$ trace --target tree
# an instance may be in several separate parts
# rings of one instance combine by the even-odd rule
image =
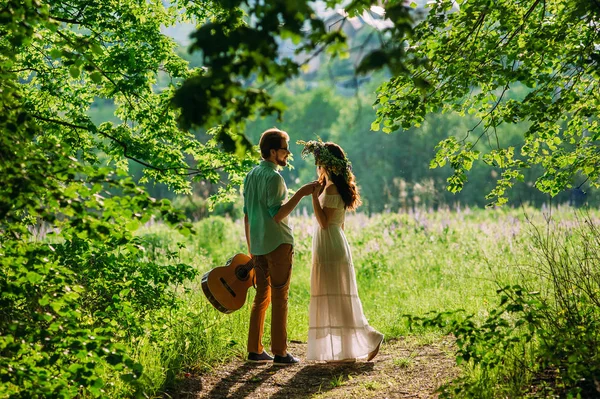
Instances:
[[[456,4],[451,1],[439,1],[434,3],[426,19],[416,27],[414,35],[408,44],[410,56],[424,60],[421,66],[395,78],[382,86],[376,102],[379,106],[377,122],[393,122],[391,128],[419,124],[427,113],[439,110],[477,115],[479,122],[460,139],[452,138],[441,143],[432,166],[441,166],[448,161],[456,171],[449,181],[451,191],[460,190],[466,180],[466,172],[480,154],[473,150],[473,143],[488,136],[495,144],[495,149],[481,157],[484,162],[501,168],[503,172],[489,198],[501,203],[505,201],[506,190],[517,180],[523,178],[523,170],[534,165],[542,165],[544,172],[536,181],[537,189],[554,195],[574,185],[576,175],[581,174],[597,187],[599,177],[597,144],[598,132],[597,112],[600,99],[598,87],[598,25],[600,18],[600,6],[598,2],[532,0],[525,2],[507,0],[494,2],[470,0]],[[519,148],[508,146],[496,132],[501,124],[514,124],[525,121],[531,124],[524,134],[524,144]],[[530,89],[522,99],[507,99],[507,95],[519,82]],[[470,133],[475,133],[475,139],[470,141]]]
[[[110,388],[100,375],[108,370],[128,383],[135,392],[143,371],[126,344],[128,338],[137,337],[164,323],[160,310],[178,305],[172,286],[195,276],[195,268],[172,259],[168,265],[148,258],[144,250],[144,240],[132,233],[154,215],[187,234],[192,226],[165,201],[156,201],[127,176],[128,161],[144,165],[146,178],[164,182],[176,191],[189,191],[189,176],[218,181],[224,171],[236,185],[244,165],[235,156],[221,151],[216,140],[202,145],[192,134],[180,129],[170,101],[176,82],[190,75],[186,63],[174,54],[174,43],[160,32],[161,27],[186,18],[207,16],[209,3],[182,2],[166,7],[160,2],[96,1],[5,1],[0,6],[0,130],[0,292],[0,397],[105,397]],[[86,111],[97,98],[114,101],[121,123],[93,123]],[[159,73],[169,74],[174,84],[165,89],[154,86]]]
[[[176,54],[176,42],[161,33],[161,26],[169,26],[186,20],[201,20],[219,11],[211,2],[176,2],[166,8],[161,1],[139,5],[133,2],[100,2],[73,1],[69,2],[50,2],[36,7],[36,12],[45,18],[31,27],[32,36],[24,39],[4,37],[5,51],[17,53],[12,69],[5,69],[19,78],[23,104],[35,122],[44,132],[44,137],[70,143],[74,155],[91,164],[115,163],[116,168],[127,169],[129,161],[144,166],[144,181],[155,180],[166,184],[177,192],[189,192],[190,178],[218,181],[221,177],[219,172],[224,170],[232,173],[231,179],[239,183],[235,170],[227,166],[238,162],[222,153],[214,141],[203,145],[191,133],[180,128],[177,123],[177,114],[169,105],[176,85],[192,73],[183,59]],[[116,114],[122,122],[117,124],[110,122],[94,124],[88,115],[88,111],[93,102],[109,98],[116,106]],[[171,81],[167,87],[157,87],[157,80],[166,76]],[[6,16],[12,10],[10,2],[5,9]],[[11,27],[4,27],[4,31],[11,35]]]
[[[199,28],[193,35],[194,41],[190,49],[202,52],[204,69],[187,80],[175,94],[174,104],[182,110],[182,121],[185,126],[218,126],[220,130],[219,137],[230,150],[247,147],[251,144],[243,134],[243,128],[247,119],[274,113],[280,116],[284,108],[283,104],[273,102],[266,88],[282,83],[299,74],[302,65],[325,51],[334,56],[347,56],[344,32],[338,28],[330,30],[311,7],[308,1],[269,1],[261,2],[234,0],[219,2],[224,12]],[[371,53],[359,66],[360,70],[386,65],[394,70],[402,69],[402,47],[391,44],[387,49]],[[388,7],[388,16],[397,23],[389,30],[401,35],[410,29],[408,9],[397,2]],[[297,46],[295,53],[303,57],[303,61],[290,57],[279,57],[279,48],[282,42],[289,39]],[[346,10],[352,17],[369,9],[371,1],[359,0],[347,5]],[[329,0],[325,3],[333,8],[337,2]]]
[[[600,16],[599,1],[555,0],[503,0],[491,2],[486,0],[439,0],[431,3],[427,15],[418,23],[413,22],[414,13],[400,1],[390,1],[385,4],[386,15],[394,25],[381,32],[382,47],[369,52],[357,68],[357,73],[388,67],[393,77],[380,87],[375,102],[378,115],[371,129],[390,133],[401,128],[418,127],[429,113],[440,111],[474,115],[480,120],[460,137],[452,137],[441,141],[431,167],[450,165],[455,172],[448,180],[448,189],[453,192],[461,191],[473,162],[480,160],[502,170],[496,185],[487,198],[498,204],[506,202],[507,189],[523,177],[524,170],[539,164],[544,172],[536,181],[537,189],[554,195],[573,186],[579,174],[596,187],[600,173],[597,145],[598,131],[598,27]],[[183,116],[193,124],[213,123],[231,128],[255,113],[281,112],[280,105],[272,104],[264,88],[253,82],[278,84],[298,73],[300,63],[291,59],[278,60],[277,55],[277,40],[292,37],[298,45],[297,52],[315,55],[328,48],[334,56],[344,55],[344,35],[339,31],[328,31],[305,1],[278,1],[254,2],[237,0],[220,3],[224,9],[223,18],[201,27],[196,34],[194,47],[203,53],[206,72],[187,81],[174,98],[177,104],[207,111],[194,116],[184,107]],[[524,135],[524,144],[518,148],[505,144],[497,132],[500,124],[530,123]],[[346,9],[349,16],[358,15],[377,3],[359,0],[350,2]],[[522,99],[506,99],[517,82],[526,86],[530,90]],[[496,144],[494,149],[484,154],[474,149],[477,142],[487,137]],[[245,23],[238,8],[243,4],[251,24]],[[326,6],[333,7],[335,2],[328,1]],[[302,30],[306,23],[312,30]]]

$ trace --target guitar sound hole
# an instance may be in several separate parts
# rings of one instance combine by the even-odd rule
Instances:
[[[227,290],[233,297],[236,297],[236,293],[233,290],[221,276],[220,280],[223,285]]]
[[[249,275],[249,270],[246,269],[245,266],[238,266],[235,271],[235,274],[238,279],[242,281],[244,281],[248,279]]]

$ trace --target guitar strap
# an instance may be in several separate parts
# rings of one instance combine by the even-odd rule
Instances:
[[[254,256],[251,260],[252,263],[253,261],[253,267],[255,271],[254,276],[253,274],[253,279],[252,284],[254,289],[256,290],[256,273],[257,267],[255,263],[254,262]]]

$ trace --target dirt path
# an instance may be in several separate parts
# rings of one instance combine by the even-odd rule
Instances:
[[[289,351],[303,361],[297,366],[282,367],[248,364],[241,359],[237,359],[227,364],[217,367],[205,375],[189,376],[182,383],[175,394],[164,396],[176,399],[223,398],[313,398],[317,399],[334,398],[437,398],[436,390],[440,385],[457,376],[459,371],[454,362],[452,354],[452,341],[448,338],[432,344],[424,345],[404,339],[392,340],[384,343],[378,355],[373,362],[361,362],[334,365],[305,362],[306,344],[297,342],[290,343]]]

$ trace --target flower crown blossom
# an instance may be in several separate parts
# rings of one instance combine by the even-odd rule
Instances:
[[[345,157],[341,159],[332,154],[326,146],[324,142],[319,137],[319,140],[311,140],[307,142],[300,140],[296,143],[304,146],[301,152],[302,159],[306,158],[309,154],[313,154],[314,157],[317,164],[323,167],[328,171],[334,174],[346,177],[351,170],[351,162]]]

